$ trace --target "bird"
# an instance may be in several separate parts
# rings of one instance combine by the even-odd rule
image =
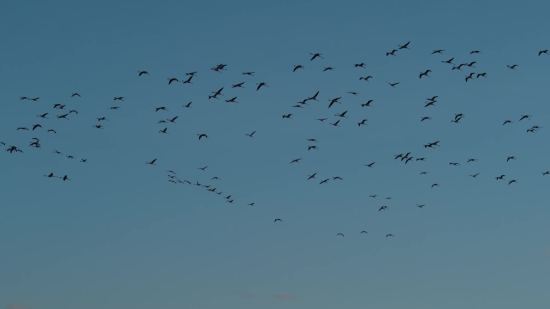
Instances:
[[[201,133],[202,134],[197,134],[199,141],[202,137],[207,138],[208,138],[207,134]]]
[[[152,165],[157,165],[154,163],[158,160],[156,158],[151,161],[145,163],[147,164]]]
[[[337,233],[336,236],[340,236],[344,237],[344,234],[342,233]]]
[[[419,78],[421,79],[423,76],[430,77],[428,74],[428,73],[432,72],[432,71],[428,69],[428,70],[425,71],[420,73]]]
[[[253,136],[256,132],[257,131],[253,131],[253,132],[249,134],[244,134],[252,138]]]
[[[147,75],[148,75],[150,74],[146,71],[138,71],[138,76]]]
[[[408,46],[410,43],[410,41],[409,41],[403,45],[397,47],[400,49],[409,49]]]
[[[274,222],[278,222],[276,221],[282,222],[282,220],[278,218],[274,220]]]
[[[311,61],[317,58],[325,59],[322,57],[322,53],[311,53],[309,54],[313,56],[311,57],[310,61]]]
[[[548,49],[544,49],[546,50],[542,50],[538,52],[538,56],[541,56],[543,54],[549,55]]]

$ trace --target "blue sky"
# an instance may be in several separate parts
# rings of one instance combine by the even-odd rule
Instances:
[[[24,153],[0,152],[0,249],[0,305],[10,309],[175,308],[203,309],[228,308],[449,308],[546,308],[550,253],[547,194],[550,184],[548,140],[550,56],[536,56],[539,50],[550,49],[547,14],[550,4],[543,1],[232,1],[4,1],[0,14],[2,49],[0,55],[0,142],[21,147]],[[224,194],[219,196],[198,187],[168,182],[166,170],[174,170],[181,179],[211,184]],[[440,62],[453,57],[456,63],[476,61],[476,67],[458,71]],[[183,78],[190,71],[199,71],[192,84],[167,84],[167,77]],[[65,120],[56,118],[55,102],[79,111]],[[403,164],[392,156],[408,152],[428,160]],[[320,90],[319,100],[299,109],[291,106]],[[314,119],[327,117],[333,123],[345,109],[349,113],[338,128]],[[411,40],[410,48],[388,57],[384,53]],[[487,72],[487,77],[463,82],[469,72]],[[208,94],[225,86],[221,100],[207,100]],[[307,151],[308,138],[317,138],[319,150]],[[68,175],[71,181],[43,178],[42,174]],[[424,108],[425,98],[439,96],[436,106]],[[422,145],[440,139],[441,148],[425,149]],[[27,147],[33,137],[39,137],[42,149]],[[221,74],[209,69],[222,62],[228,66]],[[342,96],[341,103],[327,109],[329,99]],[[38,123],[44,127],[33,131],[15,131]],[[334,176],[343,178],[320,186],[318,181]],[[430,78],[417,79],[419,72],[431,68]],[[460,124],[450,123],[457,112],[465,115]],[[177,123],[157,124],[159,120],[177,116]],[[104,115],[103,131],[91,127]],[[518,184],[494,180],[501,173]],[[534,134],[525,131],[534,124],[543,128]],[[323,53],[324,59],[308,60],[314,52]],[[40,97],[39,101],[19,100],[19,96]],[[231,85],[244,81],[245,89],[231,89]],[[227,194],[234,196],[234,205],[222,199]],[[433,49],[445,49],[444,55],[431,55]],[[259,82],[266,82],[270,87],[254,90]],[[518,121],[523,114],[533,115],[531,120]],[[197,140],[198,133],[207,133],[209,139]],[[223,102],[236,95],[238,104]],[[255,76],[242,76],[242,71],[255,71]],[[147,70],[151,75],[138,77],[139,70]],[[48,111],[50,120],[35,117]],[[156,167],[144,163],[158,157]],[[519,64],[515,72],[505,67],[510,64]],[[125,102],[113,101],[114,96],[125,96]],[[420,123],[421,116],[430,116],[433,120]],[[358,78],[373,75],[368,84]],[[295,158],[304,158],[299,164],[288,164]],[[373,98],[370,108],[359,105]],[[365,117],[369,126],[356,126]],[[305,180],[316,171],[318,180]],[[306,69],[291,72],[298,63]],[[385,81],[401,83],[392,89]],[[364,61],[366,69],[352,67]],[[335,71],[320,72],[330,65]],[[280,118],[290,112],[294,119]],[[157,133],[166,126],[169,134]],[[74,156],[73,160],[52,151]],[[169,111],[154,111],[164,105]],[[515,123],[502,126],[507,118]],[[192,100],[192,108],[181,107]],[[372,169],[363,165],[376,161]],[[244,135],[257,130],[253,138]]]

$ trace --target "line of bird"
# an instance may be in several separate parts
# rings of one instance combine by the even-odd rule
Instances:
[[[179,178],[173,170],[168,170],[168,181],[175,184],[186,184],[204,188],[208,191],[222,196],[221,191],[209,184],[203,184],[198,181],[193,182]],[[180,82],[184,84],[192,84],[193,78],[197,76],[197,71],[185,73],[186,78],[181,80],[175,77],[167,78],[169,85]],[[395,160],[399,159],[406,164],[413,161],[427,161],[425,157],[412,157],[410,152],[393,156]],[[453,65],[451,70],[462,70],[462,66],[475,68],[476,61],[457,64],[454,61],[455,57],[440,62]],[[298,101],[293,108],[302,108],[312,101],[319,102],[318,96],[320,92],[318,90],[314,95]],[[329,124],[335,127],[340,126],[340,121],[347,117],[348,110],[333,115],[339,119]],[[409,49],[410,41],[403,45],[398,45],[397,49],[386,52],[386,56],[395,56],[399,50]],[[486,72],[476,73],[472,72],[465,76],[466,83],[472,78],[488,77]],[[72,114],[78,115],[78,111],[71,109],[64,113],[56,116],[57,119],[69,120],[68,116]],[[225,87],[222,87],[208,95],[208,99],[219,99]],[[32,124],[31,129],[27,127],[18,127],[16,131],[34,131],[39,128],[43,128],[41,124]],[[435,106],[439,97],[435,96],[426,99],[424,107]],[[337,104],[342,104],[341,97],[328,99],[328,109]],[[211,70],[220,73],[227,70],[227,64],[217,64]],[[158,124],[175,123],[179,116],[175,116],[170,118],[158,120]],[[325,184],[332,180],[344,180],[339,176],[333,176],[322,179],[318,184]],[[5,150],[10,153],[24,153],[19,147],[11,145]],[[34,136],[30,143],[29,147],[41,148],[40,140]],[[67,175],[59,176],[49,173],[43,177],[63,179],[63,181],[70,180]],[[432,148],[439,147],[440,140],[424,144],[424,148]],[[419,80],[423,77],[429,77],[433,70],[428,69],[419,73]],[[464,118],[464,114],[460,113],[455,115],[451,122],[458,123]],[[311,53],[310,61],[324,58],[322,53]],[[543,127],[535,125],[527,129],[527,133],[534,133]],[[66,104],[54,103],[53,108],[59,110],[66,110]],[[256,92],[265,87],[269,87],[266,82],[260,82],[256,84]],[[40,97],[33,97],[21,96],[19,100],[39,101]],[[245,81],[230,85],[233,88],[244,88]],[[234,204],[234,198],[230,194],[223,198],[229,203]],[[370,99],[366,103],[362,103],[360,107],[371,107],[374,100]],[[360,81],[370,82],[372,75],[359,77]],[[518,121],[531,120],[531,115],[521,115]],[[304,64],[294,65],[292,72],[305,68]],[[166,106],[155,107],[155,112],[164,111],[169,111]],[[319,150],[318,145],[307,145],[307,150]],[[209,136],[204,133],[197,133],[198,141]],[[365,68],[366,64],[362,62],[354,64],[355,68]],[[363,119],[357,123],[359,127],[367,125],[367,119]],[[230,103],[238,103],[236,96],[224,101]],[[39,118],[48,119],[49,112],[38,114]],[[113,101],[126,101],[124,96],[113,97]],[[282,119],[292,119],[293,113],[283,114]],[[385,82],[394,89],[400,82]],[[146,162],[147,165],[156,165],[158,158]],[[443,54],[445,49],[433,50],[432,54]],[[307,180],[316,179],[317,172],[307,176]],[[138,71],[138,76],[150,75],[148,71]],[[538,57],[544,54],[549,55],[548,50],[539,50]],[[255,72],[249,71],[241,73],[246,76],[254,76]],[[331,66],[323,68],[323,72],[336,70]],[[518,66],[517,64],[507,65],[510,70],[515,70]],[[98,122],[107,121],[106,116],[97,117]],[[516,160],[516,156],[508,156],[506,162]],[[374,168],[375,161],[364,165],[369,168]],[[185,108],[191,108],[193,101],[181,106]],[[505,175],[495,176],[496,180],[505,180]],[[506,119],[502,125],[513,124],[512,120]],[[428,116],[422,116],[420,122],[432,119]],[[158,132],[167,135],[168,126]],[[251,138],[255,135],[257,131],[244,134]],[[317,139],[311,138],[306,140],[311,143],[318,143]],[[291,160],[290,164],[300,162],[302,158]],[[349,91],[349,95],[358,96],[359,92]],[[81,97],[80,93],[72,93],[70,97]],[[110,110],[118,110],[122,106],[111,106]],[[470,158],[465,163],[476,162],[478,159]],[[385,205],[380,207],[378,211],[386,210],[389,206]],[[318,118],[317,121],[323,123],[329,118]],[[102,125],[96,124],[92,126],[97,129],[103,129]],[[507,184],[517,183],[517,179],[510,179]],[[480,54],[480,50],[473,50],[469,54]],[[469,176],[476,179],[481,173],[477,173]],[[439,183],[433,183],[430,188],[439,187]],[[449,165],[458,166],[459,162],[450,162]],[[209,180],[221,180],[216,175]],[[58,133],[53,129],[49,129],[45,132]],[[59,150],[54,150],[53,153],[63,155]],[[417,208],[423,208],[425,204],[417,204]],[[278,218],[273,221],[282,223],[282,219]],[[79,162],[86,163],[87,159],[82,158]],[[544,171],[542,175],[549,175],[550,171]],[[247,206],[254,206],[255,202],[250,202]],[[208,166],[197,168],[204,171]],[[337,236],[344,236],[344,233],[337,233]],[[66,155],[70,159],[74,159],[74,156]],[[419,174],[423,175],[429,174],[425,171]],[[393,234],[387,234],[386,237],[393,237]],[[372,199],[378,195],[370,195]],[[0,145],[6,145],[3,141]],[[365,230],[360,232],[367,234]]]

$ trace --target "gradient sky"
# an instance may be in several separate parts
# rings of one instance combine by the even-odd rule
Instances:
[[[0,152],[0,306],[12,309],[137,309],[360,308],[485,309],[548,308],[550,245],[548,194],[550,177],[541,174],[549,169],[550,55],[536,56],[539,50],[550,49],[549,1],[323,1],[243,1],[128,1],[29,1],[5,0],[0,7],[0,101],[0,141],[21,147],[26,153]],[[170,184],[165,173],[172,168],[181,179],[210,183],[224,193],[222,197],[195,186]],[[476,68],[455,72],[440,61],[455,57],[457,63],[477,61]],[[346,111],[349,117],[338,128],[314,120]],[[54,102],[79,111],[67,121],[55,118]],[[394,154],[409,152],[428,161],[406,164],[392,159]],[[223,100],[238,95],[238,104],[206,99],[209,93],[225,86]],[[192,84],[166,84],[169,77],[184,78],[189,71],[199,71]],[[290,106],[320,90],[319,99],[300,110]],[[384,53],[410,40],[410,50],[400,50],[394,58]],[[41,177],[51,172],[70,176],[71,182]],[[487,72],[487,77],[463,82],[469,72]],[[307,138],[317,138],[319,151],[307,151]],[[424,108],[425,97],[440,96],[435,107]],[[27,147],[32,137],[41,138],[42,150]],[[424,150],[423,143],[441,140],[441,148]],[[319,186],[320,179],[339,175],[344,179]],[[178,115],[177,124],[161,125],[156,121]],[[108,118],[102,131],[92,127],[102,115]],[[209,69],[219,63],[227,63],[227,70],[220,74]],[[35,131],[15,131],[18,126],[44,125]],[[494,180],[500,173],[519,182],[515,184]],[[466,114],[461,124],[450,123],[456,113]],[[341,103],[327,109],[329,99],[342,96]],[[534,135],[525,133],[533,124],[544,127]],[[431,68],[431,77],[418,80],[418,73]],[[324,59],[308,60],[312,52],[323,52]],[[18,100],[20,96],[41,97],[38,102]],[[54,149],[76,157],[72,160],[52,153]],[[231,84],[244,81],[246,89],[230,89]],[[235,205],[224,202],[226,193],[234,196]],[[258,82],[267,82],[270,87],[255,91]],[[359,128],[356,123],[366,117],[370,125]],[[54,118],[40,119],[35,116],[46,111]],[[430,55],[433,49],[445,49],[445,55]],[[304,64],[305,70],[292,73],[295,64]],[[209,139],[197,141],[197,133],[208,133]],[[533,115],[532,120],[517,121],[522,114]],[[370,83],[358,80],[364,75],[374,76]],[[369,99],[374,99],[373,107],[359,107]],[[150,76],[137,76],[138,70],[149,70]],[[114,95],[127,97],[125,102],[113,101]],[[244,71],[256,71],[255,77],[240,75]],[[294,113],[293,120],[280,118],[285,113]],[[420,116],[431,116],[433,120],[420,123]],[[158,157],[157,167],[144,163]],[[321,72],[325,66],[334,66],[334,72]],[[394,90],[385,82],[401,82]],[[304,158],[299,164],[288,164],[294,158]],[[317,171],[319,180],[305,180]],[[159,106],[169,107],[167,112],[153,110]],[[478,162],[465,164],[468,158],[479,158]],[[55,128],[59,134],[45,133],[48,128]],[[364,61],[366,69],[352,67]],[[515,72],[507,64],[520,64]],[[166,126],[170,134],[157,133]],[[181,106],[192,100],[190,110]],[[253,139],[244,135],[257,130]],[[345,92],[359,91],[357,98]],[[375,161],[372,170],[363,165]],[[515,121],[503,127],[504,119]],[[513,154],[518,160],[505,162]],[[467,176],[479,172],[477,180]],[[83,97],[69,97],[75,91]]]

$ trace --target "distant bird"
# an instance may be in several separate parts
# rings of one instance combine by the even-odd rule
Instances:
[[[522,115],[519,120],[520,121],[524,119],[529,119],[530,121],[531,117],[530,115]]]
[[[299,69],[303,69],[305,68],[301,65],[295,65],[293,71],[294,72]]]
[[[549,55],[548,50],[546,49],[544,50],[539,51],[538,56],[541,56],[543,54]]]
[[[400,85],[400,82],[393,83],[387,82],[390,86],[395,88],[399,83]]]
[[[376,162],[373,162],[369,164],[364,165],[370,168],[372,168],[375,163]]]
[[[185,81],[181,81],[185,84],[192,84],[192,83],[191,81],[194,76],[195,75],[190,75]]]
[[[400,49],[409,49],[408,46],[410,43],[410,41],[409,41],[405,44],[397,47]]]
[[[337,236],[341,236],[344,237],[344,234],[342,233],[337,233],[336,237]]]
[[[253,132],[249,134],[244,134],[252,138],[253,136],[256,132],[257,131],[253,131]]]
[[[71,97],[75,97],[76,96],[80,97],[82,96],[78,93],[72,93]]]
[[[274,220],[274,222],[278,222],[276,221],[282,222],[282,220],[278,218]]]
[[[392,234],[388,234],[387,233],[386,238],[389,237],[394,237],[394,235]]]
[[[322,53],[311,53],[309,54],[313,56],[311,57],[310,61],[311,61],[317,58],[325,59],[322,57]]]
[[[507,65],[507,67],[513,70],[515,70],[515,68],[519,65],[516,64],[512,64],[514,65]]]
[[[443,51],[446,51],[444,50],[433,50],[432,54],[443,54]]]
[[[191,108],[191,106],[192,102],[190,102],[185,105],[182,106],[186,108]]]
[[[146,71],[138,71],[138,76],[147,75],[148,75],[150,74]]]
[[[450,64],[454,64],[451,62],[454,60],[454,56],[453,58],[448,59],[450,60],[442,61],[442,63]]]
[[[428,74],[428,73],[432,72],[432,71],[428,69],[428,70],[425,71],[420,73],[419,78],[421,79],[423,76],[430,77]]]
[[[382,206],[378,209],[380,210],[378,211],[385,210],[389,207],[387,206]]]
[[[207,138],[209,137],[205,134],[197,134],[199,140],[203,137]]]
[[[257,91],[262,87],[268,87],[268,85],[264,82],[260,82],[262,83],[258,83]]]
[[[478,50],[474,50],[469,53],[471,54],[477,54],[481,52]]]
[[[146,164],[153,165],[157,165],[154,163],[158,160],[156,158],[151,161],[149,162],[146,162]]]

